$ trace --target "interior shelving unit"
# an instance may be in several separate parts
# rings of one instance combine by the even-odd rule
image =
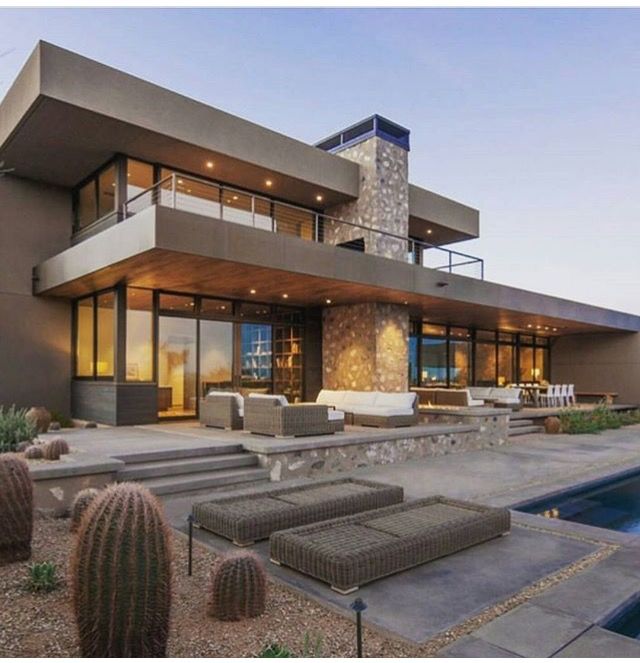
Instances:
[[[303,363],[302,359],[303,343],[302,327],[296,325],[274,326],[274,394],[284,394],[290,403],[302,401],[303,393]]]

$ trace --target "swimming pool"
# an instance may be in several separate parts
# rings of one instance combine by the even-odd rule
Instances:
[[[611,482],[599,484],[586,489],[565,492],[554,498],[541,500],[516,507],[517,510],[604,528],[623,532],[640,534],[640,472],[631,476]]]

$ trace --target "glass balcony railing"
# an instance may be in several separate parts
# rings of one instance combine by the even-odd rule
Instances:
[[[210,182],[199,178],[173,173],[125,202],[119,219],[126,219],[153,205],[158,205],[272,232],[291,235],[303,239],[384,256],[434,269],[484,279],[484,263],[481,258],[347,221],[306,209]]]

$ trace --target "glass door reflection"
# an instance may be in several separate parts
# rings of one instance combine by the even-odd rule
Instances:
[[[218,390],[231,391],[233,387],[233,322],[201,320],[200,325],[200,397],[204,397],[211,390]]]
[[[197,399],[197,367],[196,363],[197,349],[197,321],[193,319],[160,315],[159,319],[158,340],[158,403],[159,417],[196,417]]]

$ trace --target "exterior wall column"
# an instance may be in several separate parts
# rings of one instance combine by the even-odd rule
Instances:
[[[323,386],[329,389],[367,391],[408,391],[408,352],[409,318],[406,307],[402,305],[375,303],[367,303],[326,308],[323,313]]]

